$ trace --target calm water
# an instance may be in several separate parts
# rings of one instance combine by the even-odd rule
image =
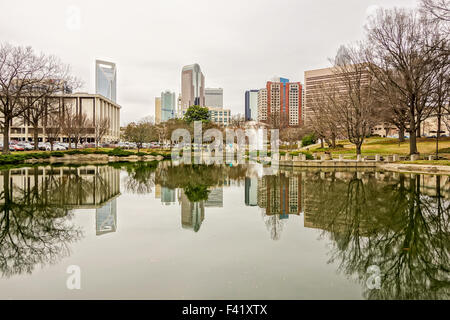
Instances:
[[[1,171],[0,180],[0,298],[115,299],[373,299],[450,299],[449,263],[450,247],[450,179],[446,176],[340,171],[272,171],[259,165],[231,166],[174,166],[166,162],[129,165],[25,168]],[[67,267],[78,265],[81,271],[81,290],[67,290]]]

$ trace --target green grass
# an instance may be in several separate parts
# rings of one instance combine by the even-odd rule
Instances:
[[[405,155],[409,155],[409,141],[407,140],[399,144],[398,139],[374,137],[372,137],[365,140],[365,142],[362,147],[362,155],[374,155],[378,154],[383,155],[388,155],[392,154]],[[338,141],[345,147],[336,149],[315,147],[310,149],[309,152],[313,153],[330,152],[334,155],[345,154],[343,155],[356,154],[356,147],[347,141]],[[430,138],[419,138],[417,142],[418,151],[422,154],[434,154],[436,147],[436,139]],[[439,142],[440,152],[450,154],[450,138],[446,137],[447,138],[441,138]]]
[[[54,151],[50,152],[44,151],[13,152],[9,154],[0,154],[0,166],[11,165],[16,165],[25,163],[26,160],[31,159],[48,159],[51,157],[64,157],[65,154],[72,155],[102,154],[110,156],[126,157],[132,155],[143,156],[147,155],[158,156],[162,156],[166,159],[170,159],[171,155],[170,152],[157,152],[153,151],[149,153],[143,152],[136,152],[125,150],[119,148],[111,149],[103,148],[95,149],[74,149],[66,151]]]

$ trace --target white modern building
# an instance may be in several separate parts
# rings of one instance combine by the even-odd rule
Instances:
[[[51,108],[55,110],[54,112],[78,114],[85,114],[87,119],[88,125],[82,140],[86,142],[95,142],[95,122],[108,118],[110,127],[107,134],[103,137],[102,142],[116,142],[120,140],[120,112],[121,106],[99,94],[77,93],[71,94],[63,94],[52,96],[52,104]],[[15,118],[12,122],[10,128],[10,140],[32,141],[34,134],[34,128],[23,115]],[[45,118],[41,120],[37,129],[39,141],[46,141],[45,126]],[[59,140],[63,141],[67,140],[62,131]],[[0,135],[3,138],[2,132]]]

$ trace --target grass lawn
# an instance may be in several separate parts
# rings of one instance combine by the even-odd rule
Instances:
[[[362,147],[362,155],[373,155],[377,154],[384,155],[396,154],[401,155],[409,155],[409,140],[399,144],[398,139],[374,137],[366,139],[366,140]],[[309,152],[322,152],[327,151],[337,155],[342,154],[349,155],[356,154],[356,147],[348,142],[350,141],[340,141],[337,143],[343,145],[343,148],[332,149],[326,148],[322,149],[319,147],[310,148]],[[417,142],[418,151],[423,155],[435,153],[436,145],[436,139],[428,138],[419,138]],[[439,142],[439,149],[448,154],[450,159],[450,138],[446,137],[447,138],[441,138]]]

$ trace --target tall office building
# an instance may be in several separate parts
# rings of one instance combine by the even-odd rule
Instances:
[[[245,120],[248,121],[258,121],[258,90],[249,90],[245,92]]]
[[[110,62],[99,60],[95,60],[96,70],[96,93],[102,95],[112,101],[116,103],[117,78],[116,80],[116,65]]]
[[[175,118],[176,114],[176,105],[177,103],[175,93],[168,90],[166,91],[161,93],[161,121],[164,122],[169,120]]]
[[[161,98],[159,97],[155,97],[155,123],[158,124],[161,122]]]
[[[96,235],[102,235],[108,233],[115,232],[117,228],[117,211],[116,198],[108,202],[101,207],[96,210]]]
[[[258,121],[269,122],[273,124],[283,126],[299,126],[302,122],[302,86],[300,82],[291,82],[287,79],[278,77],[273,79],[272,81],[268,81],[265,89],[261,89],[258,93]]]
[[[219,108],[223,108],[223,89],[221,88],[205,88],[205,106],[210,107]]]
[[[184,110],[193,105],[205,106],[205,88],[204,86],[205,82],[205,78],[198,64],[191,64],[193,65],[184,66],[182,70],[181,81],[181,108]]]

